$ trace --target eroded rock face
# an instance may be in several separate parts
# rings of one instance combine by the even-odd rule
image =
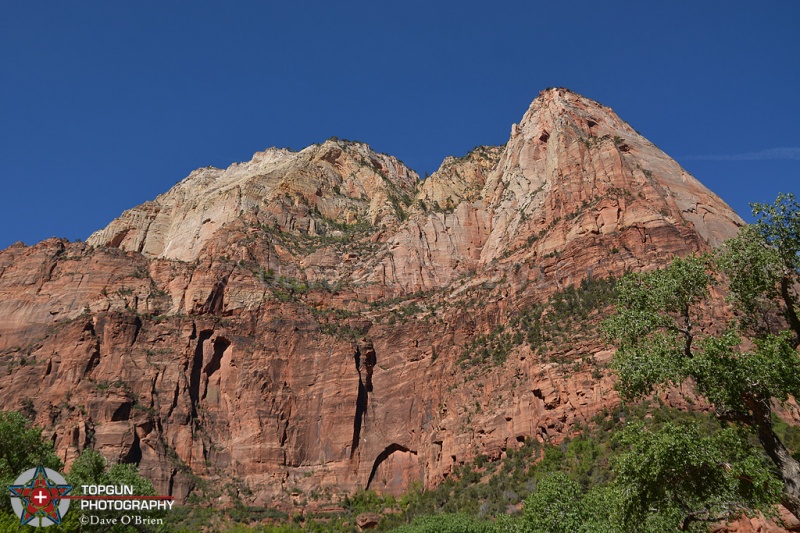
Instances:
[[[496,166],[503,152],[503,147],[491,146],[478,146],[462,158],[448,157],[444,160],[439,169],[423,181],[415,197],[423,203],[423,209],[430,208],[434,210],[451,210],[463,201],[474,201],[479,200],[488,175]]]
[[[68,464],[85,446],[94,446],[114,461],[136,462],[161,492],[185,499],[203,479],[212,486],[232,482],[249,503],[299,506],[297,494],[324,493],[327,503],[364,488],[399,495],[415,480],[431,487],[479,453],[496,460],[528,438],[558,442],[572,426],[617,403],[612,377],[604,368],[611,355],[596,336],[581,334],[545,355],[520,342],[488,364],[465,366],[465,346],[502,326],[511,336],[513,319],[563,286],[632,269],[652,269],[676,256],[710,248],[735,233],[742,220],[719,199],[604,106],[556,88],[537,97],[504,148],[480,148],[460,160],[450,158],[425,182],[393,157],[374,153],[364,144],[330,140],[297,152],[271,149],[227,170],[201,169],[152,202],[131,209],[82,244],[50,239],[32,247],[14,246],[0,252],[0,391],[5,409],[24,409],[45,429]]]
[[[524,259],[551,254],[569,255],[574,264],[562,260],[564,271],[571,273],[607,262],[602,258],[616,248],[613,270],[624,264],[634,268],[688,248],[699,249],[706,245],[715,246],[734,235],[743,222],[727,205],[654,145],[637,133],[608,108],[563,89],[550,89],[535,100],[519,124],[512,126],[511,137],[496,167],[487,180],[482,196],[493,215],[491,233],[482,252],[482,262],[487,263],[509,254]]]
[[[234,164],[224,170],[210,167],[197,170],[157,199],[127,211],[107,227],[89,237],[88,244],[141,252],[145,256],[190,261],[200,258],[204,246],[219,229],[247,214],[259,214],[258,221],[285,231],[315,235],[320,220],[333,219],[349,224],[364,219],[374,226],[395,221],[402,202],[409,203],[419,177],[395,158],[374,152],[362,143],[327,141],[296,152],[273,148],[257,154],[248,163]]]

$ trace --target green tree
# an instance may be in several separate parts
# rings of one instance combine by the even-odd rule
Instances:
[[[623,531],[656,532],[679,529],[705,531],[708,523],[735,516],[752,509],[766,509],[780,496],[782,485],[773,475],[764,457],[752,448],[743,432],[734,428],[728,428],[709,436],[702,433],[696,423],[670,423],[657,430],[647,431],[642,424],[632,423],[617,437],[620,444],[629,448],[614,460],[617,513],[611,518],[619,523]]]
[[[10,504],[11,500],[7,495],[8,488],[21,473],[39,465],[58,471],[62,470],[63,464],[54,452],[52,442],[42,436],[42,429],[30,426],[30,422],[18,412],[0,412],[0,486],[7,492],[0,500],[0,531],[27,531],[30,526],[20,526],[18,517],[14,514]],[[66,477],[67,482],[74,487],[70,494],[77,495],[81,493],[80,486],[85,484],[110,485],[131,485],[136,495],[154,495],[155,491],[151,482],[139,475],[137,466],[128,464],[117,464],[109,466],[102,454],[87,448],[72,465]],[[78,503],[73,501],[71,509],[64,517],[61,526],[51,526],[50,531],[78,532],[84,529],[78,521],[82,513],[78,509]],[[149,531],[150,527],[114,526],[103,531]],[[139,513],[143,516],[152,517],[163,516],[163,512],[152,511]],[[96,515],[119,516],[120,512],[95,512]],[[93,531],[100,531],[97,525]]]
[[[755,205],[754,212],[761,217],[756,224],[744,230],[715,255],[677,259],[665,269],[626,276],[618,285],[617,313],[603,324],[605,331],[618,347],[613,363],[619,375],[618,387],[624,400],[630,400],[650,394],[657,389],[691,383],[696,393],[710,401],[721,420],[752,430],[783,481],[783,504],[796,516],[800,517],[800,465],[791,455],[773,430],[773,405],[800,396],[800,358],[797,351],[800,329],[797,322],[797,290],[800,267],[800,207],[792,195],[781,195],[773,206]],[[721,321],[718,285],[727,288],[729,301],[740,318]]]
[[[583,506],[579,503],[582,497],[582,490],[578,484],[563,473],[553,473],[539,481],[534,492],[526,499],[524,507],[524,516],[528,526],[527,532],[536,533],[572,533],[582,531],[586,518]]]
[[[67,479],[71,483],[77,487],[87,484],[104,485],[124,485],[131,486],[135,495],[156,495],[155,490],[151,481],[139,475],[137,465],[121,463],[109,465],[105,457],[95,450],[86,448],[71,466]]]
[[[496,524],[496,531],[506,533],[592,533],[600,531],[607,533],[620,533],[624,531],[618,521],[621,495],[615,484],[594,487],[586,493],[574,479],[562,472],[553,472],[544,476],[537,484],[535,491],[526,498],[522,520],[500,515]],[[638,525],[629,531],[643,532]]]
[[[30,422],[18,412],[0,412],[0,485],[4,491],[4,495],[0,500],[0,514],[12,514],[10,499],[6,496],[8,492],[8,488],[20,474],[29,469],[39,465],[59,471],[63,465],[61,461],[54,453],[52,442],[42,437],[42,429],[30,426]]]
[[[793,347],[800,345],[800,321],[797,310],[798,298],[797,288],[800,277],[800,205],[793,194],[780,194],[773,205],[753,203],[753,213],[760,217],[756,224],[743,229],[738,236],[727,243],[720,255],[720,265],[729,278],[732,299],[743,314],[743,325],[759,335],[770,334],[780,330],[784,325],[775,321],[775,314],[782,315],[789,330],[794,334]]]

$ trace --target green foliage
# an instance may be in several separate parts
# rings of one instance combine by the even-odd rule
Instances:
[[[159,531],[181,533],[193,533],[197,531],[219,531],[228,533],[235,532],[286,533],[301,531],[299,526],[291,522],[288,515],[284,512],[267,507],[246,506],[237,500],[232,507],[211,507],[198,505],[176,506],[165,516],[164,523]],[[279,523],[265,525],[259,523],[263,521]],[[339,531],[330,527],[329,531]]]
[[[391,507],[394,503],[394,499],[390,496],[380,496],[374,491],[368,490],[358,492],[351,496],[346,496],[343,502],[343,506],[349,510],[355,515],[366,512],[378,512],[387,507]]]
[[[398,527],[391,530],[396,533],[492,533],[496,530],[493,523],[481,520],[465,514],[442,514],[438,515],[421,516],[417,518],[410,524]]]
[[[790,394],[796,397],[800,394],[800,358],[791,344],[792,333],[788,332],[751,339],[755,346],[750,351],[739,347],[742,339],[729,331],[718,336],[704,339],[694,358],[686,363],[686,376],[695,380],[697,390],[714,404],[718,412],[735,414],[744,413],[751,409],[753,401],[786,401]]]
[[[707,293],[710,276],[707,270],[707,257],[691,257],[683,259],[677,259],[665,269],[647,273],[633,273],[623,278],[617,286],[618,294],[617,313],[602,324],[607,336],[617,341],[618,348],[613,364],[619,374],[619,389],[624,399],[632,399],[651,393],[657,386],[678,384],[687,377],[686,360],[691,357],[694,337],[693,325],[699,321],[702,310],[697,305]]]
[[[773,398],[783,402],[790,394],[800,393],[800,360],[791,343],[791,333],[767,334],[752,337],[753,348],[746,348],[741,337],[733,327],[713,335],[698,328],[704,318],[702,304],[711,282],[710,257],[676,259],[668,268],[644,274],[631,275],[623,279],[619,286],[618,313],[603,324],[607,334],[618,341],[618,350],[613,364],[620,374],[619,388],[625,399],[633,399],[650,393],[659,386],[674,386],[690,378],[695,382],[698,391],[723,412],[744,412],[749,398]]]
[[[510,333],[504,331],[505,328],[501,327],[486,335],[478,335],[467,345],[461,359],[461,364],[465,367],[475,365],[481,366],[489,363],[494,366],[502,365],[506,360],[514,345],[512,338]]]
[[[613,486],[598,486],[586,491],[570,477],[562,473],[552,473],[543,478],[538,484],[535,491],[525,501],[524,518],[515,524],[510,520],[497,522],[501,531],[517,531],[527,533],[594,533],[600,531],[607,533],[615,533],[625,531],[618,526],[616,518],[620,497],[619,491]],[[638,528],[630,531],[642,531]]]
[[[594,334],[596,322],[592,320],[593,316],[613,302],[616,295],[616,279],[612,277],[603,279],[584,278],[578,287],[569,286],[551,296],[545,304],[538,304],[523,310],[512,322],[512,327],[518,327],[533,351],[537,349],[543,353],[559,350],[567,344],[572,344],[582,337]]]
[[[636,531],[639,524],[669,524],[670,529],[686,529],[690,523],[704,531],[706,523],[728,518],[753,509],[765,510],[780,498],[782,486],[771,471],[765,457],[754,448],[742,430],[727,428],[709,435],[703,435],[696,423],[669,423],[654,431],[645,430],[641,424],[630,424],[618,437],[620,443],[629,449],[614,460],[615,484],[620,496],[617,518],[625,531]],[[650,530],[659,531],[658,527],[650,526]]]
[[[7,487],[12,484],[17,477],[25,471],[40,465],[57,471],[63,466],[59,458],[55,455],[52,443],[42,437],[42,429],[31,426],[29,421],[19,413],[14,411],[0,412],[0,487]],[[0,501],[0,514],[12,513],[9,498],[4,496]]]
[[[729,298],[741,313],[739,321],[742,326],[758,335],[767,333],[776,327],[772,313],[775,301],[779,295],[779,282],[782,275],[782,270],[779,253],[776,249],[766,245],[762,236],[756,226],[748,226],[741,229],[738,236],[726,242],[724,246],[717,255],[717,263],[728,279]]]
[[[391,531],[401,523],[428,523],[419,517],[438,515],[468,515],[478,519],[478,527],[484,527],[481,521],[493,516],[495,531],[524,533],[566,531],[585,532],[629,533],[673,531],[684,522],[691,530],[704,530],[712,516],[730,516],[744,509],[764,507],[775,501],[780,488],[758,451],[742,431],[731,428],[719,432],[719,422],[709,414],[684,412],[644,403],[600,413],[593,421],[594,429],[587,429],[557,445],[540,445],[529,441],[519,450],[507,450],[508,457],[499,465],[478,457],[474,463],[480,470],[468,465],[458,468],[437,488],[425,492],[418,486],[400,500],[402,514],[385,517],[380,529]],[[706,514],[689,515],[678,502],[693,502],[690,496],[702,487],[707,500],[718,507],[709,506]],[[507,515],[512,506],[524,500],[523,514]],[[624,429],[627,420],[642,420]],[[649,503],[636,506],[645,496]]]
[[[742,230],[737,238],[730,241],[719,255],[720,268],[730,280],[731,298],[741,315],[739,324],[754,335],[761,337],[778,332],[787,324],[794,334],[793,346],[800,344],[800,326],[797,288],[800,281],[800,205],[792,194],[780,194],[774,205],[753,204],[754,214],[760,217],[755,225]],[[782,315],[785,322],[775,319]]]
[[[708,415],[684,413],[662,408],[653,409],[646,405],[634,407],[632,414],[618,410],[596,420],[601,425],[557,446],[546,446],[542,459],[527,469],[528,487],[533,488],[526,497],[523,517],[507,517],[497,512],[496,531],[535,533],[558,532],[659,533],[683,528],[693,531],[705,531],[709,523],[752,509],[765,509],[779,497],[781,486],[771,473],[762,457],[741,430],[730,428],[720,431]],[[642,419],[645,412],[649,413],[648,421],[631,424],[623,431],[611,432],[607,429],[621,427],[623,415]],[[581,471],[591,465],[589,469],[602,472],[578,482]]]
[[[618,387],[624,399],[633,400],[658,390],[687,382],[713,405],[718,416],[754,433],[781,476],[789,499],[784,500],[795,515],[798,511],[797,469],[774,430],[771,415],[772,404],[800,395],[800,358],[796,349],[800,330],[795,307],[796,297],[792,288],[797,280],[800,244],[800,207],[791,195],[781,195],[774,206],[756,206],[755,212],[763,216],[755,226],[746,228],[715,255],[675,259],[667,268],[648,273],[631,274],[620,280],[617,313],[603,324],[605,332],[619,346],[613,363],[619,374]],[[639,433],[640,445],[656,457],[640,457],[637,461],[663,468],[665,458],[704,462],[679,465],[693,474],[685,493],[668,495],[661,493],[660,498],[668,500],[660,514],[668,521],[715,518],[762,507],[775,496],[775,473],[764,460],[753,455],[743,437],[726,428],[707,440],[684,439],[691,427],[660,434],[657,441]],[[707,314],[722,303],[713,300],[712,285],[727,283],[728,299],[739,315],[728,323],[713,322]],[[753,483],[749,488],[736,485],[720,466],[736,459],[742,464],[740,474]],[[648,502],[648,487],[629,475],[630,489],[640,502]],[[651,469],[642,469],[662,491],[671,484]],[[656,455],[660,445],[669,447],[669,454]]]
[[[582,491],[580,485],[562,473],[554,473],[544,478],[538,483],[535,491],[526,500],[524,510],[524,516],[531,533],[571,533],[581,531],[585,520],[583,507],[576,503],[580,501]]]
[[[54,452],[51,441],[42,438],[42,429],[29,426],[29,422],[17,412],[0,412],[0,484],[6,488],[25,470],[41,465],[58,471],[64,466]],[[77,495],[81,494],[81,485],[87,484],[118,485],[131,485],[136,495],[155,495],[152,483],[139,475],[135,465],[125,464],[117,464],[109,467],[104,457],[94,450],[87,449],[75,460],[65,480],[74,487],[70,494]],[[0,531],[23,531],[30,528],[19,526],[19,519],[11,510],[9,498],[4,497],[0,499]],[[82,513],[78,508],[78,504],[74,501],[69,512],[65,515],[61,526],[53,526],[51,531],[77,532],[82,530],[79,520]],[[148,526],[139,526],[138,530],[132,526],[117,525],[105,530],[114,532],[133,531],[145,532],[152,529]],[[142,517],[154,518],[164,516],[163,512],[139,512]],[[118,512],[93,512],[94,515],[109,517],[119,516]]]
[[[275,520],[283,520],[289,517],[285,512],[267,507],[246,506],[238,503],[231,508],[227,510],[227,515],[235,522],[245,524],[259,522],[266,519]]]
[[[72,484],[77,487],[75,493],[80,494],[80,485],[88,484],[105,485],[128,485],[133,487],[134,495],[156,495],[155,490],[151,481],[139,475],[137,465],[120,463],[109,466],[108,462],[99,452],[86,448],[71,466],[67,479]]]
[[[796,275],[800,270],[800,204],[793,193],[780,193],[773,205],[757,203],[751,204],[754,215],[759,217],[756,227],[767,243],[777,251],[785,269],[793,271]]]

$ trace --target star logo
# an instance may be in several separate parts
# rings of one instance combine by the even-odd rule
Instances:
[[[45,527],[61,523],[62,517],[67,511],[69,507],[69,499],[62,498],[70,492],[72,488],[59,473],[41,466],[25,472],[16,479],[15,484],[10,486],[12,508],[20,519],[20,525],[30,525],[36,527]]]

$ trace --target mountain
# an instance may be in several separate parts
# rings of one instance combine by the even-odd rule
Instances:
[[[315,492],[317,505],[332,505],[359,488],[400,495],[416,480],[432,487],[480,453],[496,461],[529,438],[558,443],[573,425],[618,402],[606,364],[610,357],[595,328],[608,304],[608,279],[630,270],[653,269],[674,257],[710,249],[735,234],[743,222],[726,204],[608,108],[565,89],[546,89],[534,100],[504,147],[479,146],[462,158],[447,157],[439,170],[423,181],[396,158],[374,152],[364,143],[332,139],[296,152],[272,148],[228,169],[200,168],[155,200],[130,209],[82,243],[50,239],[29,248],[19,243],[0,252],[0,394],[5,409],[20,409],[42,426],[67,464],[89,445],[115,461],[135,462],[159,490],[181,500],[228,485],[247,503],[291,507]]]

